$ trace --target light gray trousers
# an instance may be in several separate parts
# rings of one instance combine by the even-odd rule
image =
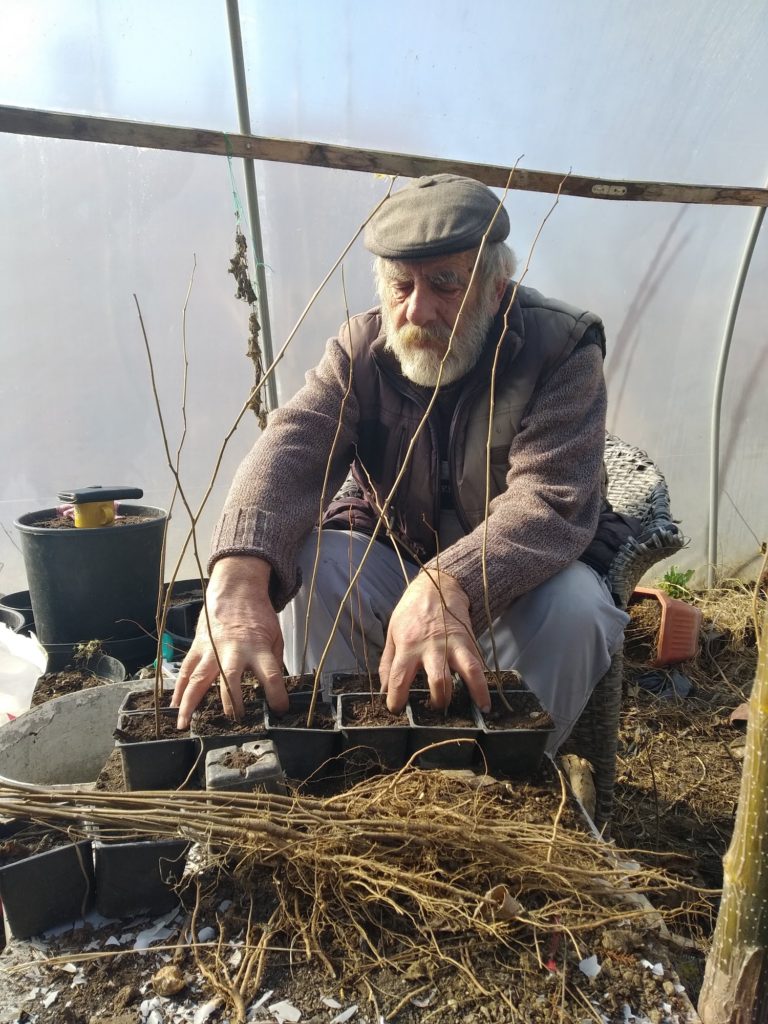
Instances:
[[[577,561],[530,592],[520,597],[494,622],[493,631],[500,669],[515,668],[553,717],[556,728],[548,746],[552,752],[567,738],[596,684],[609,667],[612,654],[618,651],[628,616],[616,607],[602,578],[585,564]],[[389,618],[406,585],[400,561],[389,545],[377,542],[372,546],[360,577],[345,605],[324,665],[324,672],[375,670],[383,650]],[[314,671],[331,634],[333,623],[343,597],[369,543],[369,537],[355,532],[323,530],[315,588],[312,598],[304,671]],[[316,553],[317,533],[311,534],[299,558],[304,585],[281,617],[285,643],[285,663],[291,675],[301,671],[309,588]],[[477,639],[488,665],[494,666],[488,630]],[[418,572],[418,567],[404,563],[409,579]]]

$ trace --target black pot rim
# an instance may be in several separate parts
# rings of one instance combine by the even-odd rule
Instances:
[[[58,514],[58,506],[39,510],[24,514],[14,521],[14,525],[21,533],[51,535],[52,531],[49,527],[36,526],[35,521],[53,518]],[[168,512],[161,508],[150,506],[123,504],[122,508],[130,510],[129,514],[142,514],[152,516],[144,522],[125,525],[125,529],[133,530],[150,529],[155,527],[158,519],[168,519]],[[72,530],[59,530],[56,535],[62,537],[82,535],[99,532],[105,527],[82,527]]]

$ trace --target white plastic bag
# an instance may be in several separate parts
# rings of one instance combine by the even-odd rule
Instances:
[[[45,673],[47,665],[47,653],[34,635],[28,637],[15,633],[4,624],[0,623],[0,725],[12,720],[29,709],[34,689],[39,676]]]

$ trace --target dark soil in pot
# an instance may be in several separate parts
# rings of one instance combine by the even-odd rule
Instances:
[[[121,710],[126,711],[145,711],[154,710],[155,704],[155,694],[153,689],[148,689],[143,691],[134,691],[130,692],[123,703]],[[172,690],[164,690],[160,698],[160,706],[163,710],[171,708]]]
[[[308,711],[309,705],[308,701],[298,705],[292,699],[288,711],[283,715],[278,717],[273,711],[269,710],[269,729],[277,728],[284,729],[307,729]],[[314,711],[311,730],[331,730],[335,729],[335,719],[332,708],[318,700]]]
[[[484,673],[487,684],[490,692],[498,691],[500,685],[503,690],[515,690],[526,689],[522,676],[515,670],[501,670],[498,672],[489,670]]]
[[[47,672],[38,679],[31,701],[31,706],[37,706],[62,695],[116,682],[121,682],[125,677],[125,667],[115,659],[102,655],[95,655],[81,664],[73,664],[55,672]]]
[[[57,515],[49,518],[36,520],[34,524],[37,527],[47,529],[79,529],[75,526],[74,519],[67,516]],[[109,527],[100,527],[99,529],[109,528],[110,529],[118,529],[122,526],[136,525],[142,523],[150,521],[157,518],[156,516],[143,514],[133,514],[121,515],[118,509],[114,523]]]
[[[121,743],[144,743],[156,740],[186,738],[190,736],[189,730],[181,731],[177,729],[177,709],[164,709],[157,720],[152,711],[128,713],[121,716],[119,725],[114,734]]]
[[[511,708],[506,707],[497,693],[491,693],[491,710],[482,716],[487,729],[492,730],[524,729],[529,730],[547,730],[553,728],[553,722],[550,716],[542,707],[536,696],[528,691],[508,695],[514,699],[509,701]]]
[[[452,700],[447,708],[437,708],[432,705],[430,694],[425,691],[411,691],[410,705],[414,725],[428,727],[450,727],[457,728],[462,727],[475,728],[476,724],[472,709],[472,704],[466,691],[462,687],[461,691],[456,691]]]
[[[264,702],[260,693],[257,697],[252,690],[244,689],[243,697],[244,705],[244,714],[240,720],[235,720],[224,712],[218,687],[215,683],[213,687],[192,715],[191,726],[193,734],[202,738],[225,736],[238,738],[241,743],[244,736],[252,736],[263,735],[265,730],[264,721]]]
[[[341,723],[342,727],[374,727],[402,727],[408,724],[403,713],[392,713],[386,706],[386,695],[377,693],[372,696],[358,693],[348,694],[341,703],[342,711]]]
[[[57,672],[47,673],[40,677],[36,683],[31,702],[31,706],[37,706],[50,700],[68,693],[76,692],[93,687],[103,685],[103,680],[85,671],[70,667]]]
[[[5,866],[34,855],[55,849],[68,842],[66,835],[58,831],[38,825],[21,823],[17,821],[5,827],[10,834],[4,836],[0,835],[0,867]]]
[[[379,694],[381,685],[379,674],[375,672],[367,673],[334,673],[332,677],[331,690],[333,694],[353,693],[358,694],[366,693]],[[411,687],[422,688],[427,688],[427,679],[425,673],[420,671],[416,674]]]
[[[253,753],[239,748],[226,754],[222,759],[220,763],[225,768],[238,771],[243,776],[247,769],[259,761],[259,757]]]

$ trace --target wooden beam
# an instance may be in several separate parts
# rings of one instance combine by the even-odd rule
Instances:
[[[315,142],[309,142],[180,127],[6,106],[0,106],[0,131],[15,134],[223,156],[246,157],[259,160],[316,166],[370,173],[414,177],[448,171],[472,177],[491,186],[503,188],[507,185],[511,167],[372,150]],[[768,206],[768,189],[606,179],[570,174],[531,170],[517,167],[509,186],[515,190],[549,193],[617,201],[634,201],[747,206]]]

